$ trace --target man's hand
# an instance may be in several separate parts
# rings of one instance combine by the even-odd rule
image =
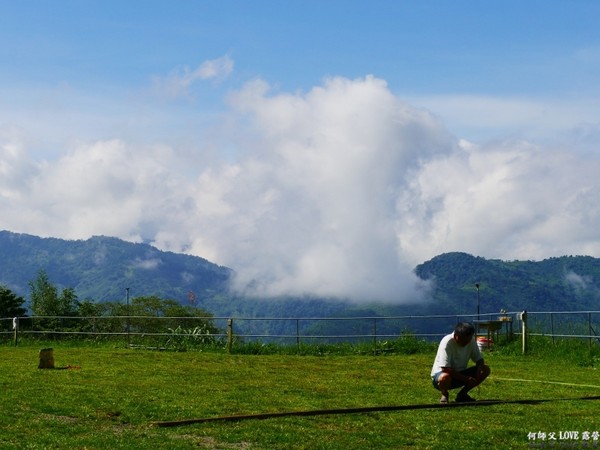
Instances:
[[[478,383],[477,379],[476,379],[472,377],[467,377],[466,381],[465,383],[467,387],[471,388],[475,387]]]
[[[476,364],[477,369],[476,376],[477,380],[483,380],[484,376],[485,373],[484,368],[485,367],[483,359],[480,359]]]

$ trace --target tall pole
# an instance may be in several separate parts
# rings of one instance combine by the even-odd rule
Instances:
[[[475,285],[477,292],[477,319],[479,323],[480,317],[480,285],[481,284],[477,283]]]
[[[126,295],[127,315],[127,332],[128,342],[128,346],[130,346],[130,311],[129,292],[129,287],[127,287],[126,290]]]

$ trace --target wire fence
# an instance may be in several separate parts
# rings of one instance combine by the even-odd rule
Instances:
[[[554,312],[540,312],[528,313],[529,336],[544,336],[552,338],[553,341],[560,338],[570,338],[587,339],[598,342],[600,338],[600,311],[576,311]]]
[[[275,343],[283,345],[297,345],[317,343],[372,343],[375,347],[381,342],[408,335],[420,339],[435,341],[452,331],[456,323],[463,321],[474,322],[479,334],[494,339],[498,342],[522,337],[523,327],[523,312],[508,312],[500,314],[399,316],[347,317],[328,318],[320,317],[204,317],[105,316],[83,317],[59,316],[32,316],[12,318],[0,318],[0,339],[13,340],[16,346],[22,338],[65,339],[126,340],[129,345],[162,346],[169,344],[184,345],[187,341],[202,344],[224,344],[230,349],[235,343],[260,342]],[[527,312],[526,317],[528,336],[546,336],[554,340],[567,338],[586,339],[596,343],[600,342],[600,311],[571,311],[567,312]]]

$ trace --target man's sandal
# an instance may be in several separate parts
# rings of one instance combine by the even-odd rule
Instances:
[[[462,403],[475,402],[476,400],[468,395],[469,394],[458,394],[456,398],[456,402],[458,403]]]

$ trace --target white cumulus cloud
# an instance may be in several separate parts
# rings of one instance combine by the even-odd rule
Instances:
[[[417,295],[414,290],[417,281],[411,273],[411,265],[402,250],[403,243],[398,239],[396,199],[407,186],[407,181],[423,162],[437,155],[451,153],[456,142],[429,112],[410,107],[391,94],[384,81],[371,77],[355,80],[333,78],[304,94],[270,93],[269,86],[263,81],[251,82],[230,99],[232,107],[241,115],[240,126],[245,125],[242,136],[253,136],[241,142],[235,176],[224,175],[216,186],[228,179],[228,187],[221,198],[225,201],[213,225],[204,228],[215,234],[207,241],[220,242],[219,251],[222,258],[238,270],[238,286],[258,295],[309,294],[383,300],[403,299]]]
[[[227,98],[228,109],[218,126],[185,140],[185,147],[166,133],[149,144],[119,136],[109,139],[81,139],[68,142],[45,159],[30,150],[26,124],[16,127],[0,122],[0,229],[73,239],[110,235],[134,241],[150,241],[163,250],[188,252],[235,269],[237,290],[260,296],[307,295],[405,302],[420,299],[422,288],[412,271],[414,266],[443,252],[462,251],[489,258],[532,259],[575,254],[600,255],[600,162],[597,126],[581,124],[582,132],[563,135],[559,142],[504,139],[478,145],[456,138],[436,114],[410,105],[391,92],[384,80],[369,76],[354,80],[335,76],[305,92],[277,91],[264,80],[252,80]],[[177,79],[184,88],[198,79],[222,76],[230,72],[227,59],[202,66]],[[524,117],[536,109],[524,104],[514,104]]]

